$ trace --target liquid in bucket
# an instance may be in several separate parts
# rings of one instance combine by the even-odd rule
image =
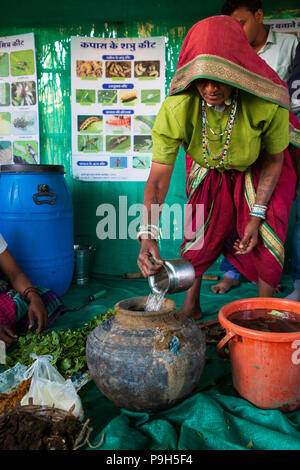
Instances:
[[[258,331],[277,333],[288,333],[300,331],[300,315],[298,314],[280,310],[260,309],[256,309],[252,310],[245,310],[234,312],[228,317],[228,320],[235,324],[245,328],[247,328]]]
[[[218,354],[224,357],[222,350],[228,345],[234,387],[241,396],[259,408],[266,409],[278,409],[284,412],[292,411],[300,407],[300,379],[297,349],[300,343],[300,302],[283,299],[261,297],[238,300],[223,306],[219,313],[220,324],[225,328],[226,334],[218,344],[217,349]]]

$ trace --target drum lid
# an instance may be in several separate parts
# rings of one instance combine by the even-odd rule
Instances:
[[[64,165],[49,165],[29,164],[9,164],[5,165],[1,165],[0,168],[0,172],[3,173],[30,173],[35,172],[42,173],[40,172],[50,173],[48,172],[55,173],[63,174],[65,173],[64,169]]]

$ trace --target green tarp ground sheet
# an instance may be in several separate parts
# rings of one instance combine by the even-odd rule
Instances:
[[[150,414],[130,411],[118,408],[101,393],[92,380],[79,391],[85,414],[84,419],[89,418],[93,431],[90,436],[90,443],[94,446],[103,441],[98,450],[238,450],[300,450],[300,410],[288,413],[283,413],[277,410],[265,410],[259,409],[239,396],[233,387],[232,382],[230,361],[217,357],[215,344],[208,344],[206,354],[207,362],[196,392],[179,404],[170,409]],[[103,289],[107,291],[106,295],[92,303],[88,308],[74,312],[67,312],[57,320],[54,329],[77,328],[122,300],[133,297],[149,295],[150,291],[147,281],[143,279],[128,280],[121,277],[105,277],[93,280],[86,286],[72,285],[63,299],[67,308],[74,308],[83,305],[89,296]],[[242,282],[240,286],[223,295],[212,294],[211,287],[215,281],[203,281],[201,306],[204,313],[202,322],[217,317],[217,313],[222,306],[234,300],[257,296],[256,287],[248,282]],[[282,282],[284,290],[275,297],[285,297],[291,291],[292,283],[287,275]],[[169,295],[176,303],[178,310],[182,305],[185,293]],[[88,445],[85,450],[92,450]]]

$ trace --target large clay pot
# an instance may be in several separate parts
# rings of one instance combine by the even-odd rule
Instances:
[[[150,412],[171,407],[191,394],[196,388],[204,368],[206,348],[205,337],[195,322],[176,314],[176,304],[171,300],[166,298],[161,309],[156,312],[143,311],[148,297],[137,297],[121,301],[115,305],[116,315],[95,328],[90,334],[87,340],[86,351],[87,362],[90,373],[97,386],[104,395],[118,406],[134,411]]]

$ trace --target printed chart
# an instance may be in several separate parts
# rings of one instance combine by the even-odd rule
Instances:
[[[146,181],[150,170],[152,145],[151,132],[158,111],[165,96],[165,41],[164,37],[138,38],[95,38],[71,37],[71,53],[72,113],[72,172],[74,178],[87,181]]]
[[[34,164],[39,163],[39,133],[38,100],[36,70],[34,35],[33,33],[29,33],[16,36],[0,37],[0,165],[15,163],[28,164]]]

